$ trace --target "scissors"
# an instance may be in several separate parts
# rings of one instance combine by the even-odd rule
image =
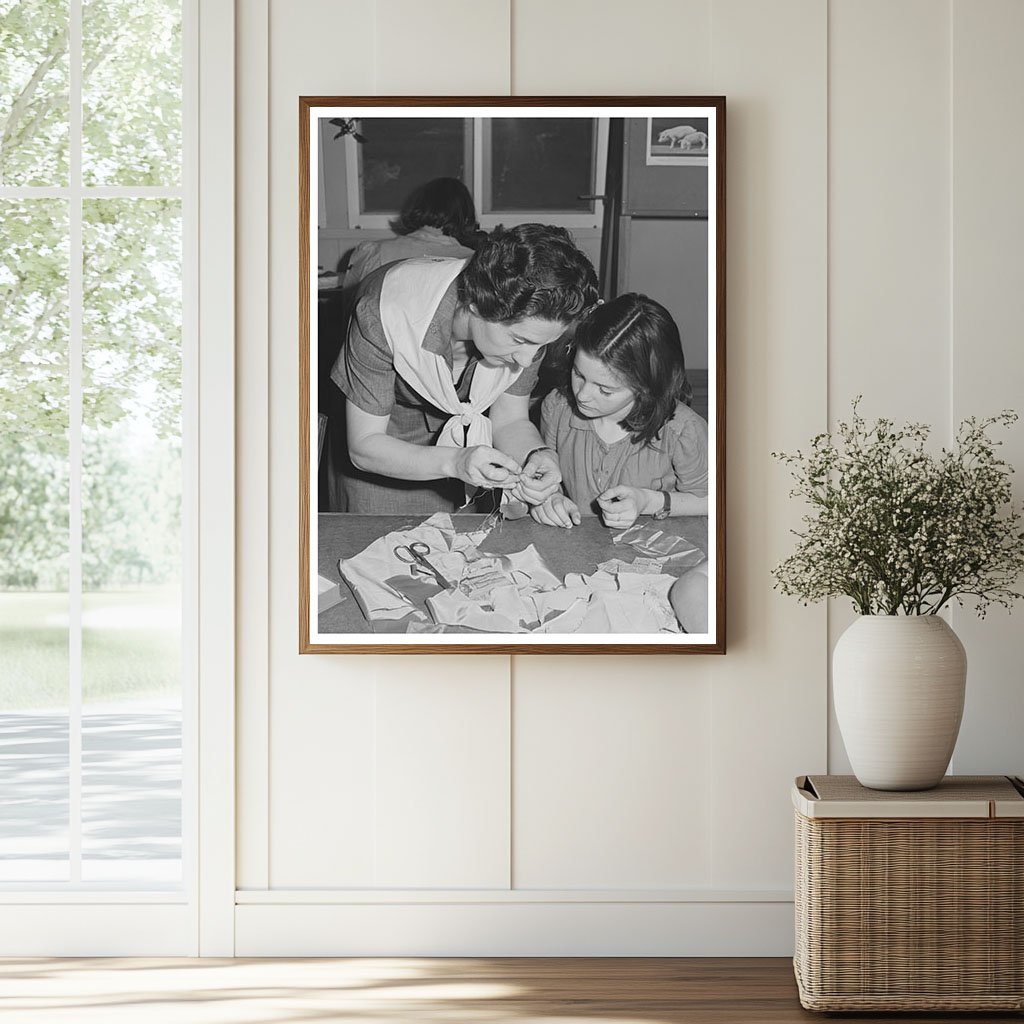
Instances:
[[[433,576],[441,587],[446,590],[451,588],[452,584],[429,562],[425,556],[430,553],[430,546],[421,541],[416,541],[410,544],[397,546],[392,552],[399,560],[409,564],[414,564],[424,569]]]

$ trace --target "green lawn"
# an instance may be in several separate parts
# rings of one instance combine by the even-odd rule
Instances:
[[[170,696],[180,692],[180,592],[175,588],[92,593],[83,596],[83,700],[87,703],[163,695]],[[54,593],[0,592],[0,711],[42,707],[62,707],[68,704],[68,656],[67,595]]]

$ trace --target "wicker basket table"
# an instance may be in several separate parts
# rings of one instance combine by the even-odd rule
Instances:
[[[1007,777],[948,777],[935,789],[922,792],[884,792],[865,789],[851,776],[798,777],[792,793],[796,813],[795,972],[802,1007],[818,1011],[1024,1010],[1024,783]]]

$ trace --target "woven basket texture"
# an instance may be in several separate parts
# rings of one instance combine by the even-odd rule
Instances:
[[[796,812],[796,950],[794,964],[802,1005],[807,1009],[831,1011],[1024,1009],[1024,819],[813,819]]]

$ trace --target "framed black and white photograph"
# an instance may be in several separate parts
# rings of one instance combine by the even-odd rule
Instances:
[[[659,116],[648,118],[647,165],[652,166],[668,166],[707,165],[710,144],[708,130],[708,119],[704,117]]]
[[[301,653],[725,653],[724,425],[725,421],[725,102],[723,98],[497,98],[301,97],[299,107],[300,649]]]

